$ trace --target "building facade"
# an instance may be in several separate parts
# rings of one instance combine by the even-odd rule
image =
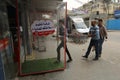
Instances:
[[[59,4],[61,4],[62,0],[50,0],[52,1],[47,0],[41,1],[43,0],[0,0],[0,80],[10,80],[18,74],[20,75],[21,69],[21,63],[25,61],[24,60],[26,57],[26,55],[31,55],[32,51],[32,39],[31,24],[34,19],[42,19],[46,17],[44,16],[48,14],[51,16],[55,16],[54,13],[56,13],[56,9]]]
[[[87,14],[83,14],[82,17],[83,15],[83,19],[84,17],[87,22],[88,25],[89,20],[88,22],[89,18],[91,20],[97,18],[101,18],[105,20],[105,21],[109,19],[114,19],[114,11],[120,9],[120,3],[116,2],[113,0],[93,0],[85,4],[79,8],[77,9],[82,10],[86,10],[87,12]]]

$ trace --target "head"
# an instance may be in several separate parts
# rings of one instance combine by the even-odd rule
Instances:
[[[64,24],[64,20],[59,20],[60,25],[61,24]]]
[[[103,20],[102,19],[98,19],[98,25],[102,25],[103,24]]]
[[[59,20],[59,24],[63,27],[64,27],[64,20]]]
[[[95,21],[91,21],[91,24],[94,28],[96,26],[97,22]]]

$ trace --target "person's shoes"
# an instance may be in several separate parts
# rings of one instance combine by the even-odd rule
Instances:
[[[93,61],[97,61],[98,59],[99,58],[94,58]]]
[[[87,56],[83,56],[81,57],[88,58]]]
[[[67,59],[67,63],[71,62],[72,60],[73,59],[69,59],[68,61]]]

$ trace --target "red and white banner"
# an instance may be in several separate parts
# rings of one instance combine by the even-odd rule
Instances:
[[[32,31],[33,35],[44,36],[42,35],[48,36],[46,35],[53,34],[55,31],[55,29],[52,21],[50,20],[40,20],[38,21],[37,19],[36,22],[35,20],[31,26]]]

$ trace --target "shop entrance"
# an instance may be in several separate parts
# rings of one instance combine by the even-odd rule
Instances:
[[[14,57],[14,62],[15,62],[19,61],[17,59],[19,58],[16,56],[18,52],[18,44],[17,46],[18,42],[17,33],[17,29],[16,25],[17,27],[16,22],[16,8],[8,4],[7,5],[7,9],[8,17],[9,25],[9,29],[11,33],[13,44],[14,55],[13,53]]]
[[[55,63],[57,59],[57,52],[56,50],[60,42],[61,41],[55,38],[58,37],[60,22],[59,24],[59,20],[64,20],[64,25],[66,26],[67,5],[65,5],[67,4],[62,2],[58,4],[58,3],[56,4],[56,1],[51,1],[47,0],[43,1],[39,0],[31,0],[30,2],[28,1],[22,2],[21,1],[17,7],[18,12],[17,13],[19,14],[18,19],[17,25],[20,29],[21,26],[22,28],[21,32],[19,29],[19,35],[22,34],[22,36],[19,36],[20,44],[20,51],[18,60],[19,59],[20,59],[18,63],[19,63],[19,75],[22,76],[34,74],[37,74],[51,72],[62,70],[64,70],[66,67],[66,53],[64,48],[62,49],[61,50],[61,62],[59,63]],[[45,8],[46,7],[42,4],[46,4],[44,3],[49,3],[47,7]],[[53,6],[53,7],[53,9],[46,9],[50,6],[50,7]],[[66,42],[66,38],[65,37],[64,42]],[[52,5],[55,4],[57,5],[55,6]],[[64,47],[66,47],[65,44]],[[66,36],[65,34],[64,37]],[[66,27],[65,28],[66,30]]]

